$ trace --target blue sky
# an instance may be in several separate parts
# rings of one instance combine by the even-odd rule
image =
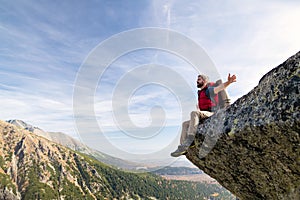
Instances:
[[[81,66],[95,47],[105,40],[116,34],[136,28],[153,27],[171,29],[184,35],[196,42],[202,47],[214,63],[220,77],[225,80],[228,72],[235,73],[238,78],[238,82],[227,88],[233,101],[244,95],[257,85],[260,78],[266,73],[284,61],[290,56],[299,51],[300,43],[300,29],[298,25],[300,18],[300,1],[291,1],[269,0],[261,1],[257,0],[201,1],[196,0],[186,1],[149,1],[71,0],[56,1],[18,0],[10,1],[0,0],[0,96],[1,106],[0,119],[4,120],[13,119],[20,119],[48,131],[61,131],[78,138],[74,121],[73,104],[73,94],[75,81]],[[104,132],[116,134],[119,130],[112,116],[112,105],[111,100],[114,89],[120,78],[135,67],[150,63],[158,65],[172,66],[175,71],[181,74],[191,88],[196,90],[195,83],[197,72],[179,57],[173,54],[157,50],[145,49],[137,52],[131,52],[121,57],[113,63],[99,82],[102,88],[95,91],[95,114]],[[163,146],[168,145],[167,139],[173,140],[177,135],[172,132],[178,129],[182,120],[178,115],[179,109],[174,96],[170,92],[158,85],[152,84],[136,90],[128,101],[129,114],[135,125],[143,127],[151,124],[151,117],[149,113],[152,107],[158,105],[162,107],[167,115],[165,124],[166,132],[162,138],[149,140],[147,144],[139,141],[132,141],[130,152],[134,149],[143,148],[153,150],[153,142]],[[119,135],[113,142],[128,141],[124,137]],[[189,97],[191,102],[196,101],[195,93]],[[153,119],[161,117],[161,113],[152,114]]]

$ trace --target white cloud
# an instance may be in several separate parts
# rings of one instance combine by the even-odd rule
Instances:
[[[300,33],[300,28],[296,25],[300,18],[300,4],[294,1],[278,1],[227,1],[220,6],[220,2],[216,1],[210,1],[202,2],[196,1],[190,2],[174,1],[172,5],[171,16],[171,24],[170,28],[177,30],[195,40],[203,47],[214,62],[223,80],[226,80],[227,74],[229,72],[237,74],[238,82],[228,88],[229,92],[235,99],[244,95],[258,84],[259,79],[267,72],[281,63],[294,54],[299,51],[300,41],[299,37]],[[154,4],[156,12],[163,6],[166,1],[162,1]],[[165,13],[161,12],[162,21],[165,21],[164,14]]]
[[[75,134],[74,130],[72,93],[74,88],[74,82],[78,68],[88,54],[97,44],[113,34],[130,29],[147,26],[169,28],[184,34],[202,46],[214,62],[222,78],[226,80],[227,72],[236,73],[239,81],[228,88],[230,94],[233,100],[237,99],[252,89],[263,75],[299,50],[300,42],[300,29],[298,25],[300,17],[300,3],[291,1],[246,1],[196,1],[151,1],[151,5],[140,10],[138,19],[134,17],[138,9],[131,12],[120,7],[115,7],[119,3],[96,7],[92,4],[83,2],[72,5],[63,2],[60,8],[51,3],[43,5],[34,1],[14,3],[5,2],[4,13],[10,19],[1,21],[0,32],[2,36],[0,52],[1,59],[0,88],[1,119],[19,118],[50,131],[61,131]],[[181,126],[178,103],[174,96],[169,95],[170,91],[158,91],[152,88],[145,92],[135,93],[130,98],[121,92],[120,98],[112,100],[112,95],[120,78],[125,74],[129,75],[130,82],[122,89],[133,88],[135,83],[144,79],[140,74],[128,74],[130,69],[147,64],[160,65],[168,67],[179,74],[191,88],[195,90],[186,100],[196,105],[196,89],[195,85],[196,71],[178,56],[170,53],[147,49],[129,53],[116,60],[107,70],[101,79],[95,95],[95,110],[99,125],[110,132],[119,130],[112,116],[112,111],[121,109],[125,100],[132,121],[137,125],[146,126],[151,122],[151,107],[159,105],[166,110],[167,126]],[[178,81],[168,77],[170,73],[164,74],[159,72],[150,74],[154,77],[162,77],[170,80],[169,85],[165,84],[167,88],[178,88]],[[153,114],[153,118],[163,122],[164,116],[157,112]],[[120,122],[123,127],[132,128],[131,124],[126,120]],[[127,112],[119,114],[121,119],[126,118]],[[90,89],[88,82],[83,84]],[[188,113],[195,107],[188,108]],[[73,10],[81,10],[75,14]],[[91,76],[87,75],[88,81]],[[86,9],[81,9],[83,5]]]

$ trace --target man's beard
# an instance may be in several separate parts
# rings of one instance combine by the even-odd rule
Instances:
[[[201,83],[197,83],[197,86],[198,88],[202,88],[204,84],[203,82]]]

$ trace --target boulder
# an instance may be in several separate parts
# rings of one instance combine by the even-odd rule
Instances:
[[[299,135],[300,129],[299,95],[300,79],[300,51],[286,61],[263,76],[257,86],[247,94],[236,101],[226,110],[220,110],[202,124],[199,125],[194,147],[190,147],[186,156],[193,164],[215,179],[222,185],[234,194],[241,199],[300,199],[300,139]]]

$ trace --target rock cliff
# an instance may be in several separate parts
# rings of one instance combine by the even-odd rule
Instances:
[[[239,99],[226,110],[221,110],[211,117],[198,127],[198,132],[195,139],[196,146],[189,148],[187,158],[207,174],[214,178],[221,184],[241,199],[300,199],[300,139],[299,135],[300,129],[299,95],[300,79],[300,51],[283,63],[262,77],[258,85],[246,95]]]

